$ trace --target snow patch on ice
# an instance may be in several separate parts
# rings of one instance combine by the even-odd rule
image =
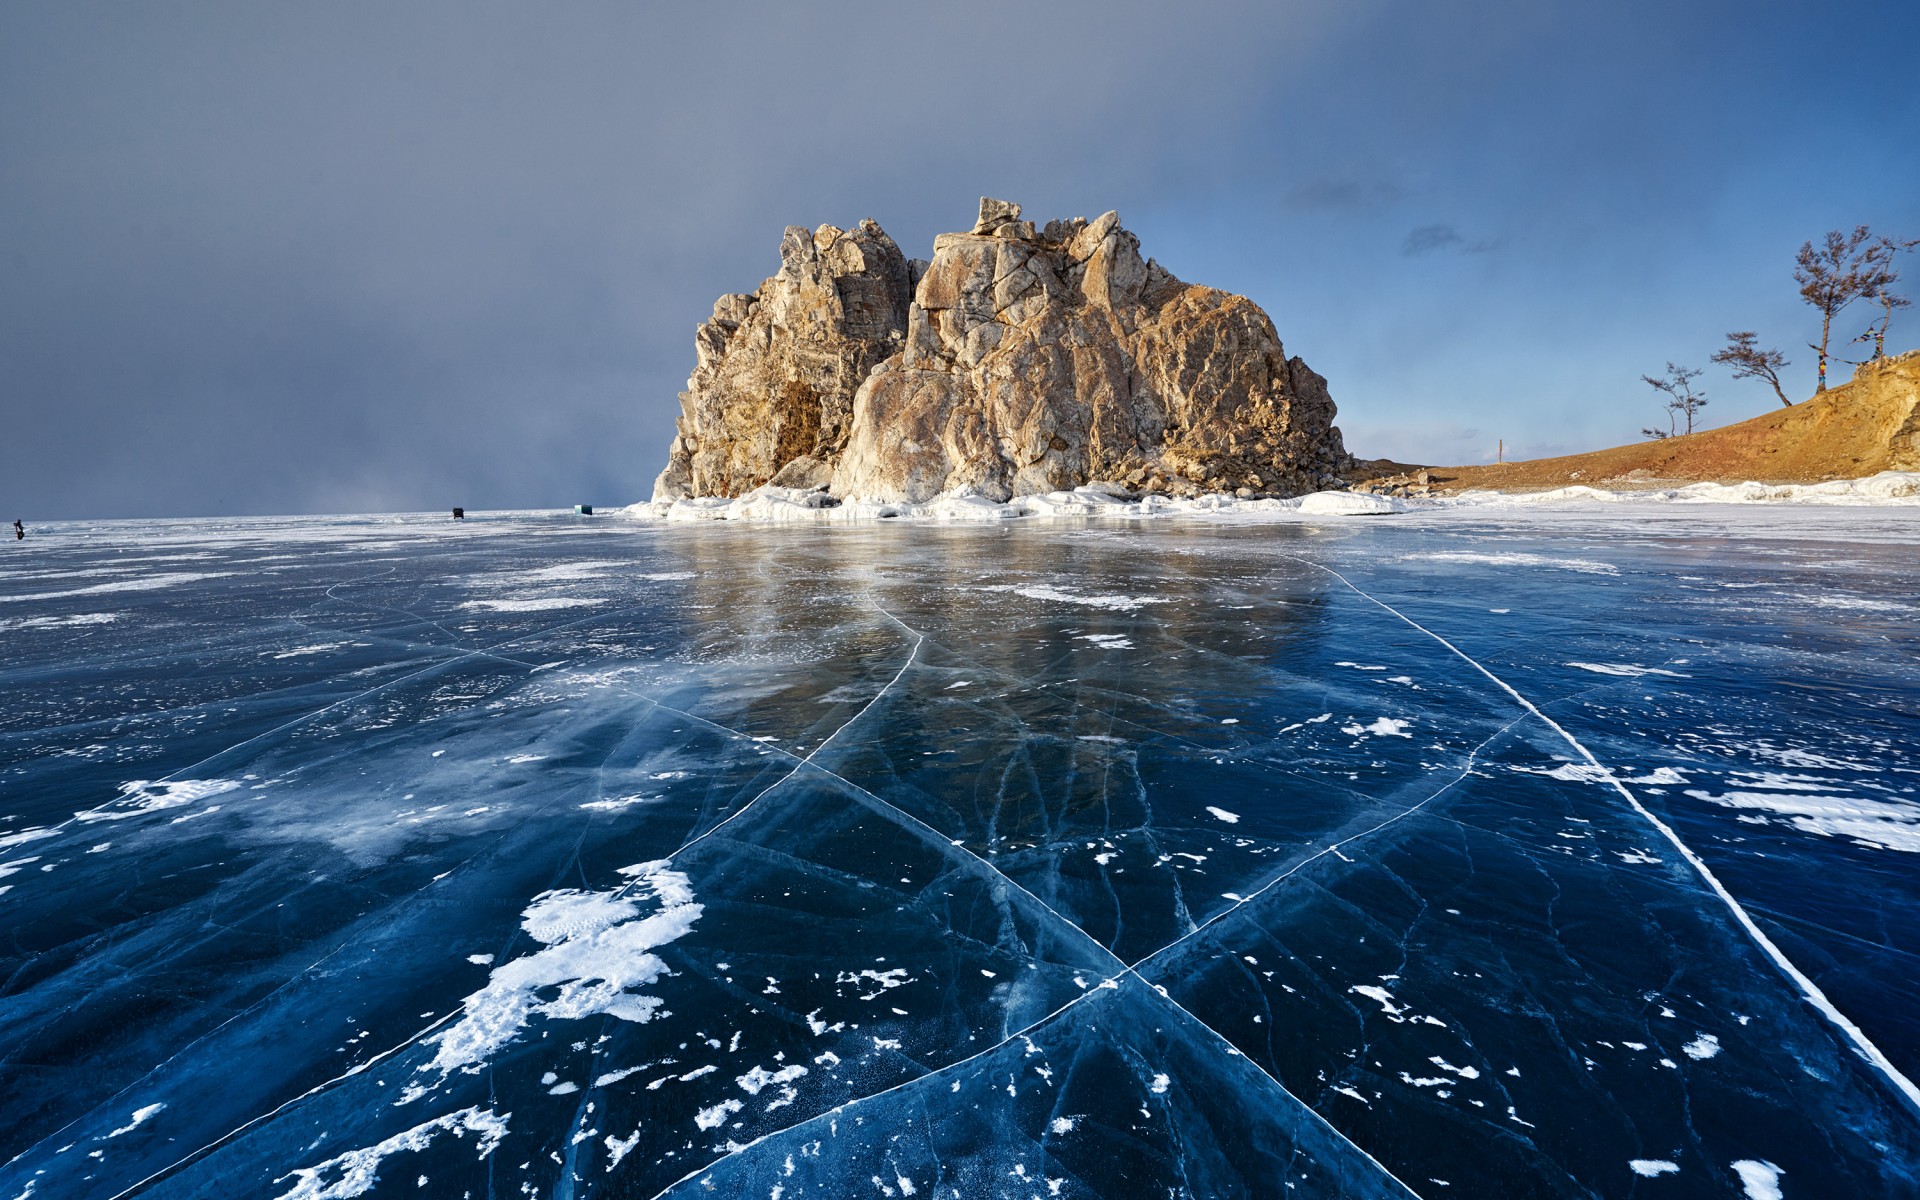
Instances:
[[[1682,1047],[1684,1053],[1690,1058],[1697,1060],[1708,1060],[1720,1053],[1721,1047],[1717,1036],[1700,1032],[1695,1039]]]
[[[480,1159],[488,1158],[507,1134],[509,1114],[497,1114],[474,1106],[428,1121],[366,1148],[349,1151],[308,1168],[296,1168],[290,1175],[278,1177],[274,1183],[297,1177],[296,1185],[276,1200],[345,1200],[365,1194],[378,1182],[378,1169],[384,1160],[397,1153],[423,1151],[441,1132],[451,1132],[457,1137],[475,1134]]]
[[[584,802],[578,806],[581,810],[607,812],[618,811],[638,805],[655,802],[660,798],[641,794],[635,794],[622,797]]]
[[[610,1173],[624,1157],[634,1149],[640,1139],[641,1131],[637,1127],[630,1136],[624,1140],[608,1135],[603,1140],[609,1151],[609,1160],[605,1169]]]
[[[1218,820],[1230,824],[1237,824],[1241,818],[1238,814],[1213,806],[1207,806],[1207,811]]]
[[[699,1110],[695,1115],[695,1124],[702,1130],[712,1130],[723,1125],[731,1114],[739,1112],[743,1107],[743,1102],[733,1099],[728,1099],[712,1107]]]
[[[353,643],[346,641],[336,641],[332,642],[314,643],[278,652],[270,652],[273,659],[283,659],[310,656],[349,646]]]
[[[1341,727],[1341,732],[1356,737],[1368,735],[1411,738],[1411,734],[1405,731],[1412,722],[1408,720],[1382,717],[1363,727],[1357,720]]]
[[[110,1132],[107,1137],[117,1137],[130,1132],[167,1107],[166,1103],[155,1103],[135,1110],[131,1115],[129,1123]]]
[[[212,780],[130,781],[120,785],[121,798],[106,805],[75,813],[76,820],[87,823],[131,818],[150,812],[180,807],[205,798],[236,790],[242,786],[238,780]]]
[[[539,612],[598,606],[608,602],[603,598],[555,597],[495,600],[476,600],[463,603],[461,608],[500,612]]]
[[[1455,1066],[1440,1056],[1431,1056],[1428,1061],[1444,1070],[1457,1075],[1464,1079],[1471,1080],[1479,1078],[1480,1073],[1477,1068],[1470,1065],[1465,1067]]]
[[[1041,585],[998,584],[981,586],[975,590],[991,592],[1011,593],[1034,599],[1121,611],[1134,611],[1147,605],[1167,603],[1165,598],[1112,595],[1080,595],[1057,588]]]
[[[1657,675],[1678,678],[1691,678],[1688,675],[1660,668],[1645,667],[1629,664],[1616,664],[1569,661],[1565,665],[1595,673],[1619,677],[1638,677],[1648,675]]]
[[[1644,1177],[1656,1177],[1663,1174],[1679,1172],[1679,1166],[1671,1161],[1648,1159],[1634,1159],[1629,1162],[1630,1169],[1637,1175]]]
[[[1349,987],[1349,991],[1366,997],[1379,1003],[1387,1016],[1398,1018],[1408,1011],[1397,1005],[1393,994],[1386,989],[1375,985],[1358,985]]]
[[[1536,774],[1564,781],[1609,784],[1617,777],[1607,768],[1588,763],[1565,762],[1551,768],[1516,765],[1509,768],[1515,772]],[[1688,782],[1682,774],[1672,768],[1660,767],[1647,774],[1621,778],[1624,783],[1658,785],[1679,785]]]
[[[1647,774],[1627,779],[1627,783],[1677,786],[1687,782],[1685,776],[1673,768],[1660,767]]]
[[[1587,574],[1604,575],[1617,575],[1620,569],[1612,564],[1591,560],[1516,551],[1488,552],[1464,551],[1436,551],[1404,556],[1405,560],[1450,563],[1467,563],[1481,565],[1553,568]]]
[[[1872,773],[1884,770],[1880,765],[1851,760],[1839,759],[1814,753],[1797,747],[1779,748],[1766,741],[1743,747],[1757,756],[1796,769],[1831,770],[1843,770]]]
[[[1890,601],[1878,600],[1827,591],[1813,593],[1804,593],[1794,597],[1822,607],[1846,610],[1873,612],[1906,613],[1915,611],[1913,606]]]
[[[171,572],[56,591],[10,595],[0,595],[0,602],[29,601],[108,593],[158,590],[204,579],[227,577],[235,572]]]
[[[107,624],[122,618],[120,613],[90,613],[61,616],[49,616],[18,618],[0,620],[0,632],[24,629],[75,627]]]
[[[1920,854],[1920,806],[1907,801],[1809,793],[1829,788],[1823,781],[1812,781],[1812,787],[1788,777],[1761,777],[1755,785],[1781,789],[1777,790],[1739,790],[1716,794],[1698,789],[1688,789],[1685,795],[1723,807],[1769,813],[1785,819],[1792,827],[1821,836],[1846,838],[1862,846]]]
[[[774,1071],[769,1071],[757,1065],[744,1075],[736,1077],[736,1084],[750,1095],[757,1095],[770,1084],[787,1084],[808,1074],[808,1068],[797,1064],[791,1064]]]
[[[417,1069],[438,1071],[442,1078],[452,1070],[476,1070],[495,1051],[512,1041],[535,1015],[570,1021],[602,1014],[641,1024],[655,1017],[664,1002],[657,997],[634,994],[632,989],[651,985],[668,972],[665,963],[651,950],[686,935],[703,913],[685,876],[661,860],[622,869],[631,880],[615,891],[599,892],[559,889],[539,894],[522,914],[523,929],[546,947],[492,969],[487,986],[465,998],[463,1017],[451,1027],[424,1040],[437,1048],[434,1059]],[[658,911],[639,917],[641,902],[650,896],[660,904]],[[551,989],[552,999],[539,998]]]
[[[1735,1160],[1731,1166],[1739,1177],[1748,1200],[1783,1200],[1783,1194],[1779,1184],[1780,1177],[1784,1172],[1768,1160]]]
[[[474,583],[534,584],[596,580],[607,571],[619,567],[621,562],[607,560],[582,560],[520,571],[501,572],[476,578]]]

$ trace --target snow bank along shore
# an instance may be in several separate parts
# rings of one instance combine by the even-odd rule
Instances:
[[[1307,518],[1388,515],[1401,512],[1463,509],[1518,510],[1629,503],[1920,507],[1920,472],[1887,472],[1860,479],[1789,485],[1698,483],[1675,489],[1613,491],[1581,485],[1525,494],[1476,489],[1445,498],[1399,499],[1349,492],[1318,492],[1300,498],[1243,500],[1223,493],[1187,499],[1150,495],[1135,498],[1115,485],[1098,483],[1069,490],[1017,497],[1002,504],[962,488],[917,505],[834,498],[823,490],[763,486],[736,498],[696,498],[638,503],[618,511],[629,518],[670,522],[715,521],[838,523],[891,518],[935,522],[992,522],[1034,517],[1154,518],[1180,516],[1204,516],[1285,521]]]

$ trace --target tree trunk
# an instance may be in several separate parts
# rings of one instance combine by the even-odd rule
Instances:
[[[1818,350],[1820,367],[1817,391],[1822,392],[1826,391],[1825,366],[1828,360],[1828,345],[1830,337],[1830,328],[1835,310],[1830,304],[1823,311],[1822,337]]]

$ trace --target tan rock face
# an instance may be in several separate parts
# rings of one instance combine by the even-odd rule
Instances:
[[[931,263],[909,262],[871,220],[852,232],[787,230],[781,271],[751,296],[724,296],[695,338],[700,362],[690,381],[668,467],[656,482],[655,499],[736,495],[768,481],[885,501],[917,502],[965,485],[997,500],[1109,480],[1146,492],[1237,491],[1288,496],[1336,485],[1352,461],[1342,446],[1325,380],[1285,353],[1267,315],[1246,298],[1184,283],[1139,254],[1138,240],[1110,212],[1095,220],[1052,221],[1038,232],[1011,203],[984,199],[973,232],[939,235]]]
[[[871,220],[852,230],[787,228],[782,242],[780,270],[754,293],[722,296],[695,335],[697,365],[681,398],[682,410],[667,467],[654,486],[657,496],[736,496],[783,474],[782,483],[809,487],[826,481],[848,438],[853,394],[880,361],[901,350],[912,289],[909,265],[893,241]]]

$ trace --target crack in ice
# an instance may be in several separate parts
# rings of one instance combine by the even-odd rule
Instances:
[[[949,853],[956,850],[1048,913],[1065,929],[1075,933],[1120,967],[1120,971],[1108,977],[1101,986],[1091,987],[1058,1008],[994,1044],[975,1053],[869,1095],[855,1098],[787,1127],[769,1132],[733,1149],[673,1182],[656,1194],[651,1200],[659,1200],[683,1184],[709,1170],[717,1163],[736,1156],[748,1149],[858,1105],[865,1104],[898,1090],[944,1076],[965,1065],[985,1057],[1030,1034],[1082,1002],[1114,987],[1116,979],[1130,975],[1152,994],[1218,1040],[1229,1057],[1236,1057],[1255,1069],[1312,1119],[1331,1133],[1338,1142],[1350,1148],[1389,1180],[1417,1199],[1418,1194],[1381,1162],[1294,1093],[1260,1064],[1239,1051],[1226,1036],[1174,999],[1164,988],[1149,981],[1080,926],[1059,912],[989,860],[963,845],[959,845],[919,818],[812,760],[824,743],[798,762],[793,770],[766,790],[770,791],[804,768],[810,767],[838,781],[849,789],[897,815],[900,821]],[[915,653],[925,641],[925,634],[912,628],[868,597],[876,610],[916,638]],[[781,753],[793,759],[791,752],[775,747]],[[847,725],[867,711],[865,706]],[[894,683],[907,669],[904,664]],[[669,711],[677,711],[665,705],[657,705]],[[696,838],[689,842],[689,846],[702,839]]]
[[[1790,981],[1799,987],[1810,1004],[1846,1037],[1865,1060],[1883,1074],[1914,1109],[1920,1111],[1920,1088],[1888,1059],[1885,1053],[1827,997],[1823,990],[1788,958],[1692,848],[1671,827],[1643,805],[1635,794],[1579,740],[1503,679],[1442,636],[1356,585],[1339,571],[1310,560],[1287,555],[1295,561],[1332,575],[1352,591],[1435,641],[1478,671],[1564,740],[1572,748],[1687,860],[1702,880],[1719,897],[1749,937]]]

